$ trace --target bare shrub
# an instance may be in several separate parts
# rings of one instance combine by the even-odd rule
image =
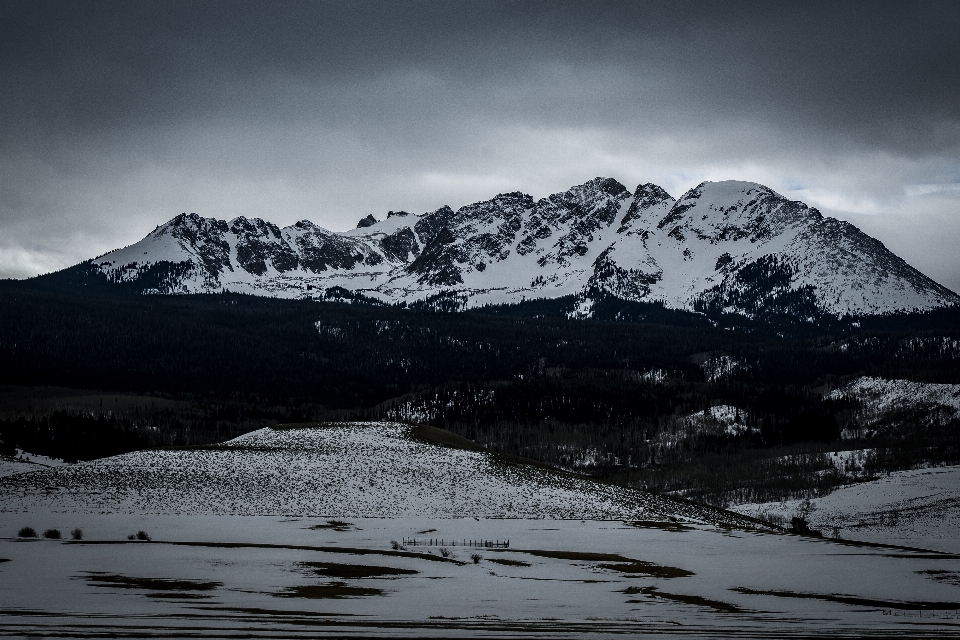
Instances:
[[[49,539],[61,539],[61,532],[57,529],[50,529],[44,530],[43,537]]]
[[[477,553],[472,553],[470,557],[474,564],[478,564],[482,559],[481,555]]]
[[[151,538],[147,532],[141,530],[136,533],[136,539],[138,540],[145,541],[149,541],[152,539]]]
[[[33,538],[37,537],[37,532],[31,527],[22,527],[18,532],[18,537],[25,538]]]
[[[82,530],[80,528],[76,528],[71,531],[71,536],[73,540],[82,540],[83,534]]]
[[[810,515],[817,510],[816,503],[811,501],[809,497],[806,497],[797,505],[796,516],[804,520],[808,520]]]
[[[442,557],[447,558],[451,556],[451,550],[445,547],[441,547],[439,550]]]

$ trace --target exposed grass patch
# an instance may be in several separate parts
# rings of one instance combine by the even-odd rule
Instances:
[[[529,550],[511,550],[535,556],[565,560],[598,561],[610,561],[633,562],[633,560],[617,554],[575,551]]]
[[[649,576],[659,578],[677,578],[693,576],[694,572],[675,567],[660,565],[654,563],[642,561],[631,561],[627,563],[607,564],[598,565],[603,568],[620,572],[625,574]]]
[[[294,610],[286,609],[278,610],[259,607],[233,607],[211,606],[198,606],[195,608],[203,610],[222,612],[228,612],[257,615],[290,617],[290,616],[318,618],[343,617],[347,618],[356,616],[356,614],[315,611]],[[333,620],[328,622],[334,624]]]
[[[298,566],[308,568],[318,575],[337,578],[354,579],[375,578],[392,576],[413,575],[417,574],[417,570],[380,566],[322,562],[301,562]]]
[[[95,586],[128,589],[140,589],[160,592],[193,591],[210,591],[222,586],[222,582],[181,579],[154,578],[144,577],[133,577],[116,574],[94,573],[92,572],[82,577]]]
[[[180,541],[161,541],[152,543],[180,546],[219,548],[283,549],[361,555],[376,555],[415,558],[437,562],[448,562],[460,565],[466,564],[461,561],[432,554],[404,551],[379,550],[373,549],[330,546],[289,545],[262,543],[222,542]],[[92,545],[135,544],[137,541],[115,540],[104,540],[92,541],[80,540],[69,544]]]
[[[278,424],[270,426],[271,429],[281,431],[308,429],[313,429],[332,428],[348,426],[351,424],[347,422],[329,421],[323,421],[321,422],[298,423]]]
[[[383,590],[374,588],[350,586],[343,582],[334,582],[326,584],[289,587],[282,592],[271,594],[277,597],[317,599],[336,599],[356,597],[374,596],[383,595]]]
[[[683,569],[632,559],[616,554],[570,551],[517,550],[521,552],[536,556],[566,560],[577,560],[591,562],[611,562],[616,564],[599,564],[600,567],[628,574],[641,575],[663,578],[691,577],[694,573]]]
[[[821,538],[806,536],[800,536],[806,540],[819,541],[826,543],[857,547],[881,549],[887,549],[922,554],[928,554],[923,556],[919,555],[889,555],[886,557],[896,557],[926,559],[956,559],[960,558],[960,554],[953,554],[925,548],[884,543],[864,541],[860,540],[844,538],[835,538],[825,537]],[[785,535],[800,535],[786,532]]]
[[[960,572],[956,571],[940,570],[924,570],[922,571],[915,572],[935,581],[956,586],[960,586]]]
[[[695,527],[690,526],[675,522],[666,522],[642,520],[627,523],[634,527],[648,529],[656,529],[677,532],[690,531],[695,530]]]
[[[329,520],[324,524],[317,524],[308,528],[311,530],[323,530],[327,529],[340,532],[350,531],[355,525],[347,522],[335,520]]]
[[[157,592],[144,594],[144,596],[148,598],[161,599],[196,600],[207,599],[211,597],[210,595],[190,592],[169,591],[171,592]]]
[[[523,561],[500,558],[490,558],[489,561],[498,564],[506,566],[521,567],[528,567],[532,564]]]
[[[485,451],[484,447],[473,441],[446,430],[426,425],[416,425],[411,428],[410,433],[410,438],[429,444],[458,449],[473,451]]]
[[[659,591],[656,587],[629,587],[621,591],[627,595],[642,594],[649,597],[663,599],[712,609],[716,611],[727,613],[738,613],[744,611],[731,603],[709,599],[694,595],[678,594]],[[628,603],[638,603],[643,601],[635,600],[629,600]]]
[[[797,592],[786,590],[758,590],[741,587],[737,587],[730,590],[747,595],[764,595],[788,598],[812,599],[858,606],[905,610],[960,610],[960,602],[915,601],[897,601],[866,598],[836,594],[823,594],[804,592]]]

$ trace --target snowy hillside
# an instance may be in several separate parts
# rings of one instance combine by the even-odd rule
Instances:
[[[948,384],[920,383],[904,380],[890,380],[873,377],[860,377],[843,388],[834,391],[829,395],[835,399],[852,398],[860,402],[861,409],[856,418],[856,428],[847,428],[842,435],[846,438],[869,437],[881,431],[898,430],[920,426],[927,427],[943,426],[960,419],[960,385]]]
[[[157,228],[140,242],[80,265],[115,282],[135,283],[145,294],[232,291],[293,298],[325,298],[359,294],[389,302],[425,300],[442,293],[458,307],[577,295],[580,315],[590,315],[591,300],[606,294],[633,301],[660,301],[670,308],[741,313],[751,317],[772,313],[812,319],[821,313],[865,315],[931,309],[959,304],[960,297],[926,277],[852,225],[826,217],[800,202],[790,201],[760,184],[732,181],[703,183],[676,200],[655,184],[641,184],[632,192],[611,178],[598,178],[540,200],[516,191],[456,209],[446,207],[421,215],[392,211],[381,221],[367,215],[354,230],[334,233],[305,220],[282,229],[264,220],[239,218],[227,222],[184,213]]]
[[[947,466],[893,472],[876,480],[846,486],[815,500],[809,518],[812,527],[822,529],[828,536],[836,526],[841,536],[855,539],[895,544],[920,546],[960,554],[960,539],[957,535],[960,517],[960,466]],[[789,521],[798,511],[801,500],[792,500],[780,503],[750,504],[734,506],[733,510],[750,515],[777,514]]]
[[[441,446],[418,439],[407,426],[393,423],[347,423],[330,426],[284,430],[260,429],[210,449],[144,451],[0,479],[0,511],[51,510],[129,513],[176,513],[262,515],[315,515],[335,517],[386,517],[419,516],[443,518],[472,516],[522,518],[663,519],[672,516],[713,523],[735,522],[737,518],[725,512],[553,472],[529,465],[505,463],[488,453]]]

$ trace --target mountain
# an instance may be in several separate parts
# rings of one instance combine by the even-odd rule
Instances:
[[[612,178],[598,178],[540,200],[516,191],[455,210],[445,207],[422,215],[391,211],[383,221],[367,215],[352,231],[332,232],[305,220],[282,229],[262,219],[236,218],[228,222],[183,213],[133,244],[72,268],[70,273],[131,285],[144,293],[190,293],[230,291],[270,296],[319,299],[360,296],[392,303],[445,298],[454,309],[575,295],[579,315],[589,315],[595,301],[610,296],[630,301],[663,303],[665,307],[710,313],[738,313],[755,319],[778,313],[811,320],[824,314],[865,316],[934,309],[960,305],[959,295],[931,280],[851,224],[826,217],[801,202],[792,201],[759,184],[738,181],[704,182],[676,200],[658,185],[641,184],[632,192]]]

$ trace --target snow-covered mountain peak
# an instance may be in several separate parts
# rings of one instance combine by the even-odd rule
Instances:
[[[389,302],[422,300],[443,294],[459,307],[570,295],[578,296],[578,308],[587,314],[591,297],[611,295],[629,300],[662,302],[669,307],[709,312],[733,312],[755,317],[773,314],[812,319],[821,314],[872,314],[929,309],[960,304],[960,296],[932,281],[852,225],[819,215],[818,211],[759,184],[739,181],[704,182],[675,200],[663,188],[646,182],[631,192],[614,178],[599,177],[538,200],[518,190],[454,209],[446,206],[421,215],[392,210],[381,220],[369,214],[352,230],[334,233],[305,219],[282,229],[267,220],[239,217],[227,222],[183,212],[134,245],[104,255],[89,264],[112,281],[138,282],[145,292],[175,293],[229,290],[288,297],[324,297],[327,291],[348,290]]]
[[[618,233],[639,233],[648,234],[665,215],[675,203],[675,199],[660,186],[650,183],[644,183],[637,186],[634,192],[632,201],[625,215],[621,220]]]
[[[748,238],[753,242],[762,241],[782,232],[789,225],[809,222],[820,217],[802,203],[790,201],[767,187],[753,183],[736,181],[704,182],[684,194],[673,206],[668,214],[657,225],[659,229],[665,229],[676,237],[690,231],[701,239],[713,242]]]

